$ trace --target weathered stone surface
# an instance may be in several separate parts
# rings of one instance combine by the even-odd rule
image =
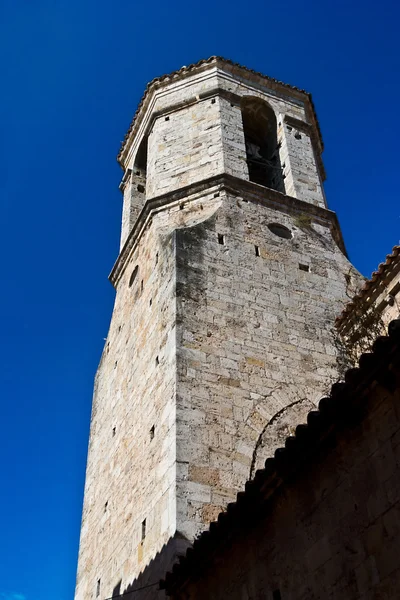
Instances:
[[[193,466],[218,470],[219,477],[202,488],[205,503],[210,502],[232,501],[244,483],[275,449],[290,427],[297,424],[339,376],[332,326],[335,316],[342,306],[349,264],[332,239],[329,227],[314,223],[305,229],[296,226],[296,218],[289,213],[241,200],[230,195],[220,195],[222,202],[212,217],[190,228],[183,228],[177,231],[177,432],[182,448],[182,458],[189,466],[188,478],[178,483],[177,494],[189,503],[193,492],[199,502],[199,487],[191,488]],[[179,524],[180,531],[191,539],[203,529],[201,516],[192,515]],[[292,240],[281,239],[268,230],[268,223],[280,222],[292,231]],[[299,264],[308,264],[309,272],[299,270]],[[265,251],[256,257],[255,246]],[[223,235],[224,244],[219,243],[218,235]]]

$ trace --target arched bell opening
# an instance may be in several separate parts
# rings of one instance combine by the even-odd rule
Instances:
[[[258,98],[252,97],[246,97],[242,99],[241,108],[246,150],[246,157],[250,180],[264,186],[284,193],[285,191],[283,174],[280,159],[277,137],[277,123],[274,111],[266,102]]]

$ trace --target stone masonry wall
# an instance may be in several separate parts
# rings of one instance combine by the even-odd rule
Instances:
[[[149,101],[143,116],[141,125],[138,129],[137,134],[132,141],[124,166],[128,167],[129,165],[133,164],[145,132],[149,133],[153,114],[165,114],[164,118],[177,106],[181,107],[186,103],[195,102],[204,94],[215,88],[217,68],[212,67],[205,73],[196,73],[184,80],[179,80],[172,82],[167,82],[159,89],[157,89],[152,97]]]
[[[130,260],[119,286],[109,333],[97,375],[94,395],[81,536],[76,596],[77,600],[89,600],[96,597],[97,581],[100,580],[102,598],[110,597],[116,584],[122,579],[124,584],[132,581],[175,531],[176,510],[175,505],[175,313],[174,238],[172,234],[161,236],[156,223],[146,233]],[[146,519],[145,537],[142,541],[142,523]]]
[[[224,156],[224,172],[249,181],[249,174],[246,159],[246,150],[241,109],[239,105],[231,103],[225,98],[219,97],[221,125],[222,145]]]
[[[201,101],[190,107],[179,110],[166,117],[160,117],[155,122],[148,141],[148,153],[147,186],[146,195],[148,199],[185,186],[223,172],[223,160],[221,136],[221,123],[219,105],[216,98]]]
[[[125,590],[176,534],[176,287],[175,229],[191,225],[209,217],[215,209],[216,201],[212,195],[193,200],[189,209],[181,210],[179,203],[152,215],[132,252],[119,282],[111,324],[96,378],[93,404],[75,600],[89,600],[96,597],[97,584],[100,579],[101,598],[111,597],[115,589]],[[168,551],[171,561],[174,557],[174,547],[169,544]],[[164,556],[160,562],[167,570],[170,566]],[[147,523],[143,537],[143,520]]]
[[[399,548],[400,526],[400,397],[399,390],[393,395],[378,386],[369,394],[369,414],[362,422],[339,434],[336,440],[323,446],[297,474],[291,482],[287,482],[265,509],[265,518],[253,529],[245,529],[226,545],[223,551],[216,552],[205,570],[198,570],[196,581],[190,580],[174,600],[211,598],[215,600],[276,600],[340,600],[391,600],[398,598],[400,586],[400,567]]]
[[[322,207],[326,205],[320,174],[316,168],[316,162],[313,148],[309,133],[301,127],[302,123],[295,125],[292,121],[282,123],[279,129],[281,133],[280,141],[284,141],[286,152],[281,149],[281,162],[287,166],[284,170],[286,176],[292,183],[292,189],[287,189],[287,193],[299,199]]]
[[[217,94],[211,98],[199,99],[188,107],[183,106],[172,113],[156,117],[148,138],[148,160],[146,198],[150,199],[157,196],[186,186],[223,172],[248,180],[249,176],[246,161],[246,152],[241,111],[237,100],[249,95],[268,101],[275,112],[278,124],[278,141],[280,145],[280,157],[286,179],[285,185],[287,194],[319,206],[325,207],[325,199],[307,123],[304,122],[304,109],[292,104],[289,98],[282,99],[271,96],[242,84],[228,87],[226,80],[215,80],[215,85],[220,85],[220,89],[236,95],[231,101]],[[183,101],[191,88],[184,87],[179,97],[171,85],[170,101]],[[286,117],[291,123],[282,123]]]
[[[329,222],[320,217],[306,221],[288,204],[266,205],[224,192],[215,187],[153,210],[143,225],[117,284],[117,294],[110,330],[96,378],[82,526],[76,600],[95,598],[99,579],[103,597],[110,597],[115,589],[125,590],[176,535],[190,542],[234,496],[282,438],[338,376],[337,350],[331,332],[334,317],[340,310],[347,283],[345,276],[352,272],[354,286],[359,278],[332,238]],[[267,226],[277,222],[289,228],[294,236],[288,240],[275,236]],[[143,521],[146,531],[142,540]]]
[[[221,511],[286,436],[339,377],[340,359],[333,330],[334,317],[340,312],[346,299],[347,277],[350,273],[354,287],[359,283],[359,276],[333,241],[328,223],[311,221],[305,226],[300,216],[283,207],[269,207],[238,197],[221,194],[222,204],[211,218],[194,227],[177,231],[177,424],[178,530],[191,540]],[[270,223],[278,223],[290,229],[293,239],[282,239],[268,229]]]

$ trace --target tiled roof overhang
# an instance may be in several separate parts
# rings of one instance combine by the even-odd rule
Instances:
[[[399,382],[397,377],[400,367],[400,318],[391,322],[388,330],[390,335],[377,338],[370,353],[364,354],[360,357],[358,368],[349,369],[345,376],[345,382],[332,385],[330,396],[320,400],[318,410],[309,412],[306,424],[298,425],[294,436],[287,437],[284,448],[276,449],[274,458],[267,459],[264,469],[257,471],[253,480],[247,482],[244,491],[237,494],[237,501],[228,505],[227,511],[220,513],[217,521],[211,523],[209,529],[201,534],[192,546],[160,583],[161,589],[165,589],[168,595],[181,588],[191,576],[198,575],[202,568],[211,562],[214,554],[238,532],[252,525],[268,515],[268,503],[280,487],[297,471],[300,465],[313,460],[319,447],[327,437],[340,427],[345,427],[361,420],[365,407],[364,397],[366,392],[377,382],[391,391],[398,388]]]
[[[368,296],[372,295],[376,288],[381,284],[386,284],[386,279],[390,270],[398,264],[400,268],[400,246],[396,244],[393,248],[392,253],[387,255],[384,263],[379,264],[378,269],[372,273],[371,278],[366,281],[358,293],[354,297],[352,301],[348,303],[340,315],[336,319],[335,323],[337,327],[340,327],[346,319],[350,317],[354,308],[361,302],[367,300]]]
[[[320,144],[321,153],[323,149],[323,142],[320,128],[311,94],[303,89],[285,83],[227,59],[219,56],[213,56],[209,58],[201,60],[188,66],[185,66],[169,74],[154,78],[146,87],[146,89],[122,143],[117,159],[121,165],[123,161],[123,156],[132,133],[133,133],[141,110],[144,105],[146,100],[151,92],[161,86],[172,81],[194,73],[194,72],[211,65],[229,66],[235,68],[243,70],[248,74],[256,77],[260,77],[266,80],[271,84],[305,95],[310,103]]]

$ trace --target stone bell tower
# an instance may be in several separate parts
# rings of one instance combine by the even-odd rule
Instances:
[[[343,358],[332,331],[335,317],[358,284],[359,276],[347,260],[336,215],[327,208],[323,190],[322,141],[310,94],[215,56],[150,82],[117,157],[122,167],[123,216],[120,253],[109,277],[116,290],[115,308],[95,381],[76,592],[76,600],[105,599],[132,590],[154,597],[161,596],[156,584],[179,553],[220,513],[293,428],[338,378]]]

